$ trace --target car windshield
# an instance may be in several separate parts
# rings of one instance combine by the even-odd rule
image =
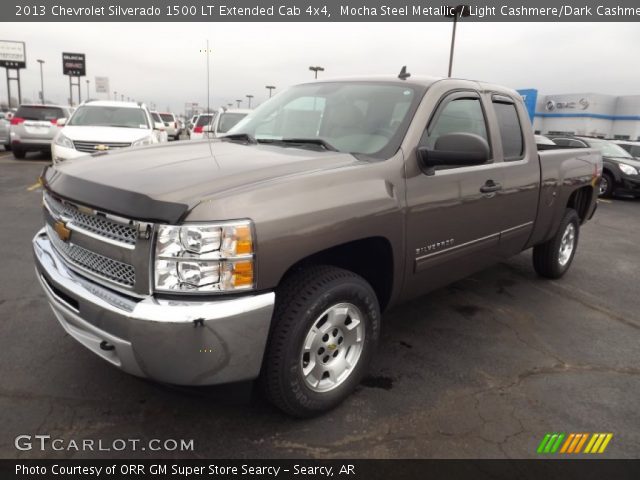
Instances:
[[[68,125],[81,126],[104,126],[147,129],[149,128],[146,116],[144,110],[140,108],[114,107],[106,106],[87,106],[79,107],[70,120]]]
[[[212,115],[200,115],[197,120],[196,126],[203,126],[208,125],[211,121],[213,117]]]
[[[222,113],[220,117],[217,130],[218,130],[218,133],[225,133],[229,131],[233,127],[242,119],[247,116],[247,113],[234,113],[228,112],[226,113]]]
[[[67,117],[62,109],[62,108],[57,107],[37,106],[20,106],[16,114],[17,117],[27,120],[42,121],[49,121]]]
[[[256,109],[229,131],[229,135],[250,135],[260,142],[267,142],[277,145],[298,147],[306,143],[311,148],[322,148],[323,144],[341,152],[363,154],[378,158],[388,158],[397,151],[425,88],[417,85],[380,82],[353,82],[326,82],[299,85],[275,96]],[[285,140],[306,140],[309,142],[285,142]]]
[[[161,113],[160,116],[164,122],[174,122],[174,119],[172,114],[165,113]]]
[[[633,156],[628,152],[618,145],[607,141],[601,140],[589,139],[588,141],[594,148],[598,148],[601,150],[603,157],[626,158],[633,159]]]

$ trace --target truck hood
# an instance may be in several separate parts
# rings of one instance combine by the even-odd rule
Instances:
[[[42,179],[46,189],[64,198],[104,211],[132,218],[171,223],[177,223],[192,208],[207,197],[238,188],[250,188],[255,185],[317,171],[346,167],[360,162],[351,154],[266,145],[246,145],[225,141],[185,141],[151,147],[127,149],[81,157],[44,170]]]
[[[103,142],[108,143],[132,143],[148,136],[153,132],[149,129],[113,127],[88,126],[65,126],[61,132],[68,138],[73,141]]]

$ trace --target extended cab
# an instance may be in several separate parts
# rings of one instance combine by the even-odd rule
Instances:
[[[373,357],[380,334],[382,310],[459,279],[495,262],[533,247],[533,267],[544,277],[559,278],[567,271],[577,250],[580,226],[593,216],[602,166],[600,151],[592,149],[538,151],[523,101],[514,90],[479,82],[453,79],[384,77],[317,82],[296,86],[268,101],[239,122],[225,138],[109,152],[97,158],[86,157],[50,167],[43,172],[45,226],[33,240],[37,276],[62,327],[79,342],[110,363],[130,373],[173,384],[206,385],[260,378],[269,399],[284,411],[301,417],[316,414],[337,405],[357,386]]]

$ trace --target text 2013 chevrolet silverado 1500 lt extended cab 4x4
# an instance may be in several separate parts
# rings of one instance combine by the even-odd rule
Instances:
[[[312,415],[337,405],[357,386],[376,351],[383,309],[469,275],[488,265],[533,247],[534,268],[540,275],[556,279],[568,270],[576,251],[580,226],[594,213],[602,160],[596,149],[538,151],[523,103],[515,91],[494,85],[454,79],[384,77],[318,82],[296,86],[270,99],[235,126],[226,138],[97,154],[50,167],[43,171],[45,228],[33,238],[37,276],[60,323],[71,336],[105,360],[129,373],[173,384],[206,385],[260,378],[269,399],[284,411],[297,416]]]

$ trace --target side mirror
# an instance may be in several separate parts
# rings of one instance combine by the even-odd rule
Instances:
[[[164,131],[165,129],[164,123],[160,122],[155,122],[154,124],[154,128],[155,130]]]
[[[425,147],[419,147],[417,150],[417,156],[420,169],[427,175],[433,175],[435,172],[434,167],[439,166],[467,166],[480,165],[486,162],[490,156],[490,149],[486,140],[477,134],[467,133],[451,133],[440,136],[432,149]]]
[[[67,119],[65,118],[59,118],[58,120],[57,118],[56,124],[58,127],[62,127],[66,125]]]

